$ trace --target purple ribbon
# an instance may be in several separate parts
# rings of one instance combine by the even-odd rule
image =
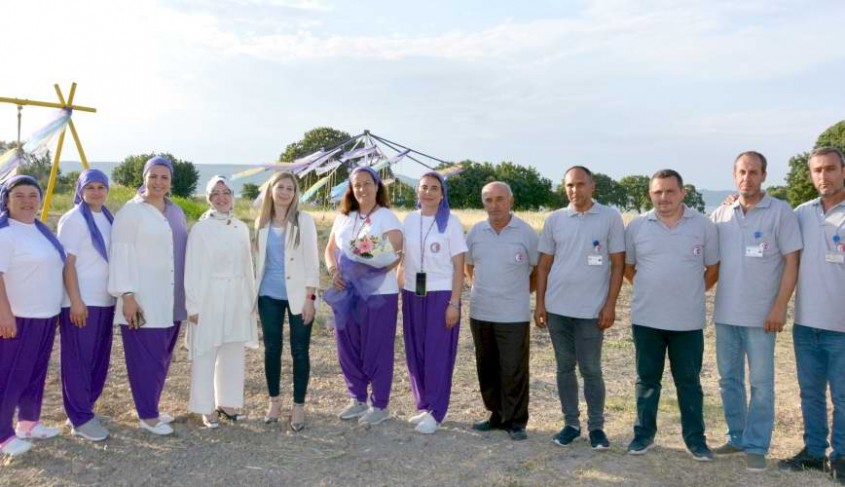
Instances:
[[[22,185],[34,186],[43,198],[43,192],[37,181],[33,177],[26,175],[16,175],[6,180],[5,184],[0,189],[0,229],[8,227],[10,216],[8,210],[8,204],[9,194],[14,187]],[[67,260],[63,247],[51,230],[36,217],[34,224],[43,236],[49,241],[59,254],[63,263]]]
[[[103,237],[95,222],[92,212],[87,204],[83,200],[84,187],[91,183],[96,182],[102,183],[108,191],[109,185],[108,177],[101,171],[97,169],[86,169],[80,174],[77,182],[74,200],[74,204],[78,206],[91,236],[93,245],[106,262],[108,262],[108,251]],[[113,216],[104,204],[101,210],[111,225],[113,222]]]
[[[359,322],[363,316],[366,309],[374,309],[380,307],[384,300],[374,293],[383,283],[387,273],[387,268],[377,268],[355,261],[348,257],[342,252],[338,251],[338,269],[345,285],[344,290],[329,289],[323,293],[323,300],[330,305],[334,312],[334,326],[341,331],[349,324]],[[368,299],[374,296],[379,299]]]

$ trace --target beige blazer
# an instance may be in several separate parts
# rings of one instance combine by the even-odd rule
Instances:
[[[286,226],[285,239],[285,260],[286,290],[291,311],[295,314],[301,314],[307,299],[306,292],[306,287],[312,287],[316,289],[319,287],[319,266],[320,266],[316,226],[312,217],[307,213],[299,211],[300,246],[293,248],[289,237],[292,227],[289,222]],[[264,276],[269,225],[259,229],[256,235],[256,277],[257,289]]]

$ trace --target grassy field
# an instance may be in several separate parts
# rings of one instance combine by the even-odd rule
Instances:
[[[603,362],[607,388],[606,429],[612,444],[609,452],[593,452],[583,440],[563,449],[549,441],[563,424],[555,384],[555,363],[548,332],[532,327],[529,440],[513,443],[503,432],[479,433],[470,430],[471,422],[485,417],[478,388],[468,318],[464,315],[449,414],[441,430],[432,436],[417,435],[406,421],[414,412],[405,365],[400,324],[396,342],[396,365],[390,410],[391,420],[370,429],[336,419],[336,413],[346,404],[345,387],[336,359],[333,333],[322,325],[329,310],[320,309],[312,340],[312,375],[307,404],[307,428],[296,434],[285,429],[284,424],[264,425],[260,420],[267,406],[261,352],[247,352],[246,409],[252,419],[238,424],[225,424],[217,430],[204,430],[198,417],[187,412],[190,367],[185,350],[176,350],[161,408],[176,415],[175,434],[165,438],[152,437],[138,429],[126,375],[119,331],[115,336],[110,376],[98,408],[113,436],[105,442],[91,443],[68,435],[38,443],[31,452],[0,467],[0,485],[329,485],[378,486],[460,485],[496,486],[611,485],[672,486],[676,485],[829,486],[828,476],[818,473],[787,474],[777,471],[774,460],[795,454],[801,447],[802,424],[790,329],[779,337],[777,347],[777,416],[768,472],[756,474],[745,472],[743,457],[718,458],[711,464],[695,463],[683,448],[674,387],[667,367],[660,411],[657,447],[642,458],[625,454],[635,416],[633,351],[629,315],[630,288],[626,283],[618,304],[616,325],[606,332]],[[707,326],[703,378],[707,432],[711,446],[720,445],[725,428],[719,395],[712,326]],[[42,420],[51,425],[64,424],[58,365],[60,354],[57,338],[46,387]],[[334,216],[332,212],[314,212],[323,244]],[[290,400],[290,360],[286,355],[283,366],[283,398]],[[459,215],[466,227],[485,218],[482,211],[460,211]],[[519,214],[539,230],[544,214]],[[239,207],[239,215],[250,220],[249,208]],[[708,312],[712,311],[712,292],[708,297]]]

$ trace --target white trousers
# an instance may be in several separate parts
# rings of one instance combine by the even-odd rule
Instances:
[[[191,386],[189,404],[189,408],[191,412],[202,414],[211,414],[219,406],[231,408],[243,408],[244,392],[245,360],[244,342],[237,342],[224,344],[194,359],[191,368]]]

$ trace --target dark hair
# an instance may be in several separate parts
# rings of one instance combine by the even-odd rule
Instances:
[[[579,165],[574,165],[576,166],[572,166],[565,171],[564,175],[564,179],[569,172],[573,170],[579,170],[583,171],[591,182],[593,181],[593,173],[587,167]]]
[[[355,198],[352,185],[351,176],[349,182],[349,183],[340,203],[339,210],[342,214],[347,215],[352,212],[359,210],[359,204]],[[389,202],[387,192],[384,184],[380,181],[372,180],[377,185],[376,202],[377,205],[385,208],[389,208]],[[373,175],[367,174],[372,178]]]
[[[739,153],[734,160],[734,167],[736,167],[736,163],[744,156],[751,156],[755,157],[760,160],[760,166],[763,170],[763,172],[766,172],[766,167],[769,163],[766,161],[766,157],[755,150],[747,150],[747,151]]]
[[[675,178],[679,185],[679,187],[683,188],[683,180],[680,174],[676,171],[672,169],[663,169],[654,173],[651,178],[650,182],[658,179]]]
[[[845,156],[843,156],[843,152],[839,149],[835,147],[825,146],[827,147],[820,147],[813,150],[810,154],[808,158],[808,164],[809,166],[809,161],[818,156],[822,156],[830,154],[836,154],[840,161],[841,165],[845,166]]]

